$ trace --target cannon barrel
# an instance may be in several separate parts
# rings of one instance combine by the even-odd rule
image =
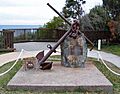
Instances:
[[[71,26],[71,23],[63,16],[54,8],[48,3],[46,4],[57,13],[63,20]],[[85,39],[91,44],[91,48],[90,51],[93,49],[94,45],[84,34]],[[82,33],[81,30],[80,33]]]

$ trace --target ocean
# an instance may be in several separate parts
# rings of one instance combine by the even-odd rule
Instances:
[[[30,28],[38,28],[43,26],[41,25],[0,25],[0,30],[7,29],[17,29]]]

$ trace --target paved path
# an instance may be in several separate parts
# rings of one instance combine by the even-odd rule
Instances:
[[[115,65],[120,68],[120,57],[112,54],[110,53],[108,53],[100,51],[100,53],[103,59],[104,60],[108,61],[114,64]],[[20,53],[21,52],[10,52],[12,53],[8,53],[6,54],[0,55],[0,66],[1,66],[11,61],[16,60],[16,59]],[[29,52],[25,51],[24,52],[22,55],[22,58],[28,57],[32,57],[36,56],[38,52],[41,52],[39,51],[27,51]],[[95,50],[89,51],[88,49],[88,57],[90,57],[97,58],[98,56],[98,52]],[[55,54],[60,55],[60,53],[59,53],[54,53],[51,55],[57,55]],[[45,52],[46,54],[48,50],[45,50]],[[57,50],[59,50],[58,48]]]
[[[101,56],[103,59],[104,60],[105,60],[112,63],[118,67],[120,68],[120,56],[114,55],[113,54],[100,51],[101,52],[99,52]],[[88,51],[88,57],[98,58],[98,51],[94,50],[90,51]]]
[[[0,55],[0,66],[1,66],[9,62],[16,60],[20,53],[21,52],[10,52],[12,53],[8,53]],[[38,53],[43,50],[39,50],[41,51],[23,51],[21,58],[31,57],[35,57],[37,54]],[[54,53],[51,55],[60,55],[60,53]],[[45,55],[48,51],[49,50],[45,50]],[[56,50],[59,51],[59,49]]]

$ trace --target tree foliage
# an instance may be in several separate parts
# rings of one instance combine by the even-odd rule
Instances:
[[[64,27],[64,21],[59,17],[52,17],[54,18],[45,24],[44,25],[43,27],[46,28],[48,28],[48,30],[39,30],[36,32],[37,38],[37,39],[42,38],[44,39],[45,38],[53,39],[55,36],[57,32],[53,32],[55,30],[52,29],[63,29]],[[47,33],[50,32],[51,32],[53,33]],[[53,31],[51,31],[51,30],[52,30]]]
[[[106,30],[107,28],[107,23],[109,20],[110,19],[108,13],[107,15],[107,10],[104,10],[106,9],[102,6],[95,6],[94,8],[90,10],[89,16],[91,23],[95,30]]]
[[[70,18],[69,17],[76,19],[79,19],[80,18],[80,14],[81,16],[83,12],[84,12],[81,6],[81,5],[85,3],[85,1],[81,0],[66,0],[65,8],[64,6],[63,9],[63,13],[66,18]]]
[[[64,21],[59,17],[53,17],[53,19],[45,24],[45,27],[50,29],[54,29],[63,28],[64,24]]]
[[[120,0],[103,0],[103,5],[106,9],[107,10],[109,15],[111,18],[111,20],[116,21],[116,23],[117,23],[115,27],[117,27],[115,29],[116,37],[115,35],[116,38],[115,39],[120,42]]]
[[[120,0],[103,0],[103,4],[104,6],[108,11],[108,13],[113,20],[115,20],[119,19],[120,11]]]

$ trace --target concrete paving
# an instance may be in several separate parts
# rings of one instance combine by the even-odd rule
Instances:
[[[24,68],[21,68],[8,84],[9,85],[7,85],[9,89],[18,89],[37,90],[45,92],[48,91],[72,91],[76,90],[93,91],[103,91],[107,93],[105,94],[112,94],[113,89],[112,86],[111,82],[108,80],[106,78],[90,61],[88,63],[88,60],[84,68],[68,68],[61,66],[60,62],[54,62],[51,70],[36,70],[34,69],[25,71]]]
[[[20,53],[21,52],[10,52],[12,53],[8,53],[0,55],[0,66],[1,66],[9,62],[13,61],[17,59]],[[32,57],[34,57],[41,51],[43,50],[37,51],[28,51],[24,50],[21,56],[21,58]],[[51,55],[60,55],[60,53],[54,53]],[[45,55],[48,51],[50,50],[45,50]],[[60,52],[60,50],[58,49],[56,50]]]
[[[100,54],[103,59],[104,60],[109,62],[113,64],[119,68],[120,68],[120,56],[115,55],[110,53],[102,52],[104,51],[99,51]],[[98,51],[94,50],[90,51],[88,49],[88,57],[98,58]]]
[[[16,51],[21,51],[21,49],[24,49],[28,51],[37,51],[44,50],[48,50],[47,46],[49,43],[52,47],[57,43],[55,42],[25,42],[23,43],[14,43],[14,47],[16,48]],[[58,48],[60,48],[59,46]]]

